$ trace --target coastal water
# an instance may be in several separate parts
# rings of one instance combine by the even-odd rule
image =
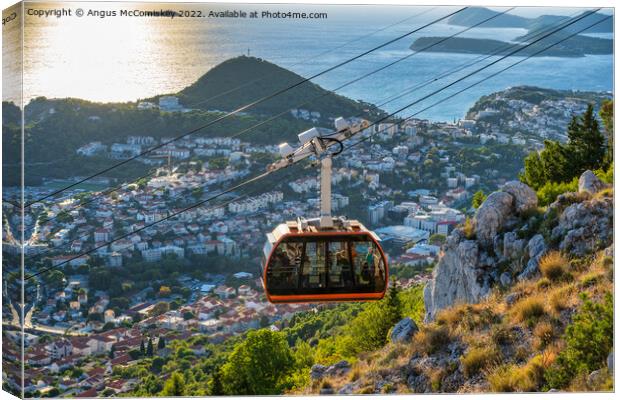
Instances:
[[[131,101],[163,93],[174,93],[191,84],[212,67],[229,58],[245,54],[263,58],[305,76],[312,75],[454,11],[456,7],[387,7],[365,6],[354,7],[306,5],[294,6],[215,6],[197,5],[192,8],[205,12],[229,9],[283,11],[327,12],[329,18],[318,20],[245,19],[232,18],[218,19],[87,17],[39,18],[27,17],[24,39],[24,95],[26,100],[39,96],[54,98],[73,97],[99,101]],[[480,96],[515,85],[530,85],[562,89],[609,91],[613,89],[613,57],[609,55],[576,58],[540,57],[531,59],[419,115],[434,120],[450,120],[461,117]],[[478,57],[474,55],[438,53],[421,53],[343,89],[339,93],[352,98],[377,103]],[[329,90],[411,53],[409,46],[419,36],[451,35],[466,28],[439,23],[396,42],[320,77],[313,81]],[[407,116],[521,58],[512,57],[399,114]],[[385,106],[388,111],[396,110],[493,60],[489,60],[427,86]],[[509,40],[527,32],[521,29],[475,28],[460,36]],[[96,3],[99,11],[133,8],[130,3]],[[374,34],[369,34],[409,17],[407,21]],[[157,9],[180,9],[179,5],[158,5]],[[561,9],[564,16],[584,11]],[[540,8],[540,14],[553,14],[557,10]],[[85,11],[94,8],[91,3],[82,5]],[[2,72],[15,73],[6,64]]]

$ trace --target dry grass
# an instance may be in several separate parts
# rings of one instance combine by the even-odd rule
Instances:
[[[610,198],[614,197],[614,191],[613,187],[609,188],[606,188],[601,190],[594,195],[593,198],[597,199],[606,198]]]
[[[439,368],[440,369],[435,369],[429,372],[428,377],[431,384],[431,391],[435,393],[440,392],[441,390],[441,383],[445,376],[445,372],[443,369]]]
[[[349,375],[349,380],[350,382],[354,382],[358,380],[361,377],[363,370],[360,366],[361,365],[355,364],[357,365],[354,365]]]
[[[448,326],[432,324],[424,327],[419,331],[416,334],[414,338],[415,343],[420,351],[428,355],[436,352],[450,343],[452,339]]]
[[[554,327],[549,321],[543,321],[538,323],[534,329],[533,332],[535,339],[535,347],[541,350],[545,348],[553,341],[554,337]]]
[[[545,310],[543,301],[537,297],[528,297],[518,302],[512,307],[512,311],[513,315],[518,322],[525,322],[534,321],[545,315]]]
[[[497,325],[492,327],[490,334],[491,341],[497,346],[507,345],[511,344],[515,341],[515,337],[512,331],[509,326],[501,325]]]
[[[589,272],[580,277],[579,282],[579,286],[582,288],[592,287],[601,281],[604,275],[598,272]]]
[[[568,309],[573,305],[575,301],[574,290],[574,284],[571,283],[557,288],[547,294],[549,300],[548,302],[551,312],[557,315],[564,310]]]
[[[482,370],[487,368],[501,360],[501,355],[495,346],[488,346],[486,347],[476,347],[472,348],[463,356],[460,359],[465,376],[469,377],[473,376]]]
[[[499,298],[495,298],[479,304],[460,304],[447,309],[442,310],[437,316],[436,320],[438,325],[447,326],[453,334],[467,334],[475,329],[484,329],[501,320],[497,311],[497,307],[500,302]]]
[[[542,257],[539,263],[539,268],[543,276],[548,279],[552,281],[557,281],[565,275],[567,271],[567,266],[569,262],[560,252],[556,251],[552,251]]]
[[[537,281],[536,286],[538,290],[539,291],[544,290],[548,288],[552,285],[552,283],[548,278],[544,277]]]
[[[514,365],[504,365],[496,368],[486,376],[493,392],[530,392],[538,390],[543,382],[544,371],[550,364],[549,359],[542,355],[537,355],[530,360],[527,364],[521,367]]]

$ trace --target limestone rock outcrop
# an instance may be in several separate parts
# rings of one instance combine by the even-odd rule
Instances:
[[[487,296],[495,285],[509,286],[517,281],[531,279],[539,275],[539,261],[551,249],[556,249],[576,256],[580,256],[607,248],[613,242],[613,195],[602,195],[598,192],[607,186],[590,171],[585,171],[579,179],[579,193],[566,193],[559,196],[543,215],[535,215],[538,206],[536,193],[524,183],[513,181],[506,183],[500,190],[489,195],[473,216],[473,235],[462,228],[455,229],[444,244],[442,255],[433,272],[433,276],[424,289],[425,321],[433,320],[438,311],[459,302],[475,303]]]

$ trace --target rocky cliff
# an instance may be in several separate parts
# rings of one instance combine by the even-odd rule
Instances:
[[[510,182],[488,197],[470,221],[449,236],[442,250],[443,254],[425,291],[426,322],[418,325],[404,319],[392,329],[388,344],[378,351],[360,355],[356,362],[316,367],[306,394],[485,392],[524,392],[565,390],[588,391],[613,390],[613,304],[610,300],[613,287],[613,189],[599,180],[592,172],[588,171],[581,176],[578,192],[561,194],[555,202],[543,209],[538,207],[535,192],[519,182]],[[567,357],[589,362],[573,371],[567,369]],[[568,338],[567,333],[579,329],[578,340]]]
[[[586,171],[580,178],[579,193],[567,193],[559,197],[543,214],[539,214],[536,193],[525,184],[515,181],[506,183],[500,191],[492,193],[478,209],[470,225],[455,229],[446,241],[441,259],[434,271],[432,280],[425,286],[424,297],[427,322],[434,319],[438,311],[458,303],[477,303],[487,296],[494,285],[509,286],[514,282],[532,278],[539,274],[538,265],[541,258],[551,246],[575,256],[582,256],[609,246],[613,238],[613,197],[591,197],[606,186],[590,171]]]

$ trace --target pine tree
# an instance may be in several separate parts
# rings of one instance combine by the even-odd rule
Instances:
[[[222,376],[221,369],[217,368],[213,373],[209,389],[209,395],[214,396],[220,396],[225,394],[224,389],[222,383]]]
[[[391,323],[395,323],[401,320],[402,316],[402,304],[400,300],[399,295],[400,290],[396,283],[395,277],[393,278],[390,286],[388,290],[386,304],[386,312],[388,313],[388,317]]]
[[[614,130],[614,123],[613,119],[614,115],[614,100],[604,100],[599,111],[599,115],[603,122],[607,136],[607,145],[606,164],[608,165],[613,162]]]
[[[573,117],[567,128],[568,144],[563,144],[557,141],[545,140],[543,151],[530,153],[526,158],[524,164],[524,172],[519,175],[520,180],[536,190],[541,189],[547,182],[558,183],[566,183],[583,173],[586,169],[594,170],[606,167],[609,163],[609,158],[604,136],[600,131],[598,122],[594,114],[593,108],[590,104],[583,115]]]
[[[114,358],[115,354],[115,347],[113,344],[112,346],[109,353],[109,358],[112,359]]]
[[[143,356],[145,353],[145,347],[144,340],[141,340],[140,347],[140,352]]]
[[[167,396],[171,397],[176,396],[185,396],[185,380],[182,374],[178,372],[173,372],[172,376],[167,380],[161,393],[163,396]]]
[[[160,337],[158,341],[158,349],[160,350],[164,348],[165,348],[166,344],[165,343],[165,339],[164,337]]]
[[[154,350],[152,338],[149,337],[149,338],[146,349],[146,356],[150,356],[149,357],[153,356]]]
[[[574,116],[568,126],[568,145],[571,155],[570,161],[575,169],[580,173],[588,169],[596,169],[601,168],[606,154],[605,139],[600,131],[598,121],[594,114],[593,106],[589,104],[585,113],[579,117]]]

